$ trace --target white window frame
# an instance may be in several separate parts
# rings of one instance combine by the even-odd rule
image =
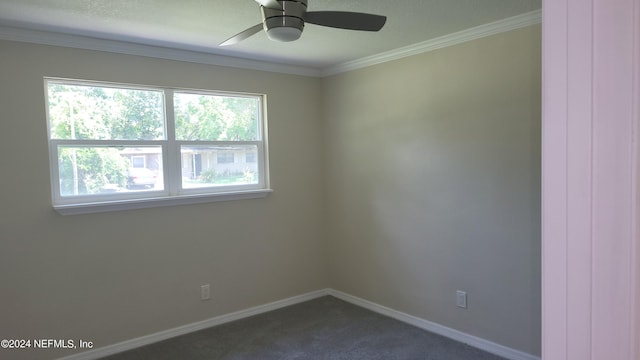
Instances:
[[[269,187],[269,176],[266,119],[266,95],[260,94],[243,93],[196,89],[153,87],[142,85],[47,77],[44,78],[46,119],[49,150],[50,174],[53,208],[62,215],[70,215],[177,205],[182,205],[221,201],[261,198],[265,197],[272,191]],[[63,140],[51,138],[51,124],[49,116],[48,83],[141,90],[161,91],[164,95],[165,140]],[[93,147],[112,146],[140,147],[159,146],[162,150],[162,175],[164,182],[164,189],[116,194],[100,194],[69,196],[61,196],[60,189],[58,147],[64,145]],[[260,104],[259,108],[258,141],[181,141],[175,139],[174,93],[182,93],[217,96],[246,97],[258,99]],[[257,184],[227,185],[193,188],[182,188],[181,146],[238,146],[239,145],[257,146],[258,178]]]

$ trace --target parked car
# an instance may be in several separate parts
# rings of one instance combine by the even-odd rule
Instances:
[[[130,189],[140,188],[149,189],[154,187],[156,183],[157,179],[157,175],[149,169],[145,168],[130,168],[128,172],[127,183],[127,188]]]

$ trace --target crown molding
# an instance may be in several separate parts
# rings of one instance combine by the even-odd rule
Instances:
[[[435,50],[451,46],[496,34],[513,30],[541,23],[542,21],[542,10],[534,11],[471,28],[447,35],[379,54],[343,63],[323,69],[321,72],[322,77],[330,76],[367,67]]]
[[[68,34],[0,25],[0,40],[4,40],[116,53],[211,65],[314,77],[325,77],[379,64],[455,45],[484,37],[541,23],[542,19],[542,10],[537,10],[523,14],[468,29],[412,45],[322,69],[277,63],[268,61],[220,55],[201,51],[174,48],[166,46],[148,45],[118,40],[110,40],[80,35]]]
[[[320,70],[314,68],[276,63],[272,62],[220,55],[199,51],[173,48],[165,46],[148,45],[124,41],[103,39],[87,36],[28,29],[0,25],[0,40],[4,40],[81,49],[141,56],[203,64],[255,70],[288,74],[316,77],[320,77]]]

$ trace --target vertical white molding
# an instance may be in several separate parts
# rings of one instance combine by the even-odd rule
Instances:
[[[640,1],[635,2],[633,26],[634,32],[633,66],[634,68],[633,82],[633,93],[632,98],[634,102],[633,107],[633,126],[634,144],[633,151],[634,163],[632,189],[634,204],[633,213],[632,213],[633,255],[632,263],[635,267],[633,270],[631,282],[635,288],[632,313],[633,325],[631,338],[636,340],[631,343],[632,359],[640,359],[640,326]]]
[[[591,150],[593,146],[593,109],[591,105],[593,101],[593,31],[593,5],[591,1],[577,0],[569,0],[568,4],[570,11],[567,18],[567,122],[568,126],[567,143],[567,186],[566,190],[568,199],[567,208],[567,319],[569,330],[567,334],[567,356],[571,359],[589,359],[590,348],[583,345],[592,343],[592,318],[591,314],[592,300],[591,272],[592,268],[592,245],[593,235],[591,226],[582,226],[592,222],[593,155]]]
[[[633,300],[633,236],[632,232],[633,132],[633,93],[634,3],[640,0],[594,0],[593,25],[593,79],[594,87],[593,114],[593,191],[593,218],[591,224],[593,233],[592,280],[592,359],[631,359]]]
[[[542,145],[542,300],[542,359],[549,360],[567,359],[567,257],[567,164],[567,106],[568,82],[567,73],[568,65],[567,46],[568,40],[567,27],[568,7],[567,0],[545,0],[543,4],[542,49],[543,102]]]
[[[640,203],[638,192],[638,154],[637,135],[640,98],[638,94],[640,65],[638,49],[640,0],[544,0],[543,7],[543,326],[543,360],[597,360],[602,359],[639,360],[640,350],[638,307],[640,303],[638,226]]]

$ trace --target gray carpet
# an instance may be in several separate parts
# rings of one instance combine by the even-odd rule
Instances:
[[[217,359],[232,360],[289,360],[298,359],[311,360],[315,359],[332,360],[451,360],[498,360],[502,358],[367,310],[330,296],[321,298],[178,337],[104,358],[110,360],[177,360],[213,360]]]

